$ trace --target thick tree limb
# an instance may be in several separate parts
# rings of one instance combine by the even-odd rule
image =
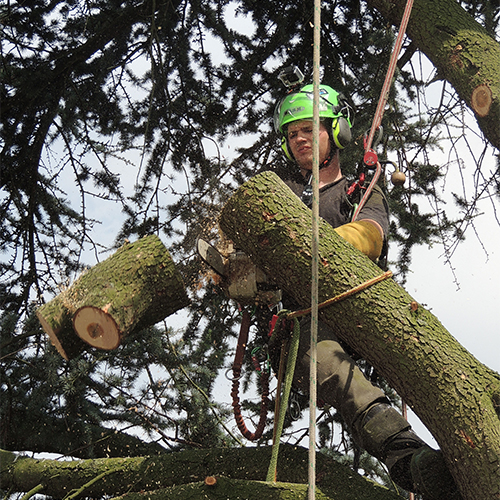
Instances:
[[[438,441],[464,497],[469,500],[480,498],[498,498],[500,494],[500,426],[498,401],[500,397],[500,375],[483,365],[458,343],[430,312],[420,305],[392,279],[388,279],[320,312],[321,319],[331,326],[339,336],[376,368],[412,408]],[[269,172],[259,175],[242,185],[224,207],[220,219],[220,226],[226,235],[281,287],[305,307],[310,306],[311,258],[311,212],[275,174]],[[319,301],[322,302],[381,274],[381,270],[366,257],[342,239],[329,224],[320,220],[319,266]]]
[[[33,429],[30,418],[22,411],[15,411],[10,417],[10,423],[2,421],[2,424],[7,426],[8,430],[3,433],[2,447],[9,451],[28,450],[34,453],[55,453],[83,459],[91,457],[112,457],[153,455],[167,452],[165,448],[154,442],[145,442],[133,435],[96,425],[89,424],[88,422],[71,426],[68,422],[60,418],[41,417],[37,428]]]
[[[478,123],[485,136],[495,148],[500,149],[500,71],[500,44],[454,0],[415,0],[407,28],[407,33],[413,42],[432,62],[440,75],[454,87],[460,97],[474,111]],[[368,5],[378,10],[391,24],[399,26],[406,1],[400,0],[367,0]]]
[[[231,499],[260,500],[303,500],[307,498],[308,488],[307,484],[298,484],[287,482],[272,483],[256,481],[232,479],[224,477],[216,477],[216,482],[213,486],[207,485],[205,481],[176,486],[148,493],[147,500],[190,500],[194,499],[227,500]],[[333,490],[329,488],[316,488],[315,500],[361,500],[365,498],[385,500],[402,498],[385,490],[376,491],[375,496],[368,497],[364,494],[354,493],[341,487]],[[145,500],[145,493],[130,493],[113,500]]]
[[[277,484],[263,483],[271,456],[271,447],[251,448],[195,450],[171,453],[153,457],[108,459],[64,462],[52,460],[39,460],[17,456],[9,452],[0,451],[1,466],[0,477],[2,488],[20,492],[27,491],[40,484],[44,485],[43,493],[61,499],[71,491],[86,488],[81,495],[94,497],[123,494],[123,499],[131,500],[149,498],[176,499],[199,498],[228,499],[232,498],[259,499],[304,499],[308,472],[308,453],[306,449],[289,446],[281,446]],[[396,500],[399,496],[322,454],[318,454],[316,469],[319,492],[317,499],[358,500]],[[216,477],[216,486],[206,486],[204,482],[207,476]],[[202,492],[204,496],[197,496],[196,492]],[[99,476],[103,480],[95,481]]]

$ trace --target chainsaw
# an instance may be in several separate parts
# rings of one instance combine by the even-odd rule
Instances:
[[[272,308],[280,303],[282,298],[281,290],[272,283],[261,269],[257,267],[245,253],[239,250],[231,251],[226,258],[213,246],[199,237],[197,243],[197,251],[202,260],[216,273],[224,279],[224,286],[229,297],[242,305],[266,305]]]

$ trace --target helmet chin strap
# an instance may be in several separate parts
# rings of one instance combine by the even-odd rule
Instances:
[[[332,160],[334,155],[331,152],[326,159],[319,165],[319,170],[321,170],[329,165]],[[312,176],[312,170],[306,170],[306,174],[305,177],[308,184],[311,182]],[[306,169],[302,169],[300,170],[304,170]]]
[[[335,142],[333,137],[332,128],[330,125],[327,129],[328,129],[329,142],[330,146],[329,152],[327,157],[319,166],[319,170],[329,165],[332,160],[337,149],[335,145]]]
[[[319,166],[319,170],[320,170],[328,166],[331,162],[333,158],[335,149],[332,145],[330,148],[330,151],[327,157]]]
[[[332,146],[328,155],[324,161],[319,165],[319,170],[320,170],[328,166],[331,162],[334,156],[334,152],[336,151],[336,147]],[[308,184],[310,184],[312,177],[312,170],[307,170],[306,173],[305,177]],[[300,170],[304,170],[306,169],[302,169]]]

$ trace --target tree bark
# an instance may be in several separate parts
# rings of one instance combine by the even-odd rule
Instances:
[[[263,483],[271,457],[271,447],[254,448],[195,450],[169,453],[153,457],[105,459],[78,461],[39,460],[15,455],[4,451],[0,451],[1,467],[0,478],[2,489],[18,492],[30,491],[39,485],[44,486],[40,493],[61,499],[71,491],[81,490],[81,496],[98,498],[107,495],[123,495],[123,499],[150,498],[174,499],[190,498],[237,499],[304,499],[308,477],[308,453],[306,449],[282,445],[278,466],[278,483]],[[401,497],[386,488],[361,476],[348,467],[318,453],[316,467],[318,491],[317,499],[356,500],[396,500]],[[216,478],[216,486],[205,486],[204,481],[207,476]],[[203,495],[197,496],[198,491]]]
[[[84,351],[88,346],[81,338],[77,336],[73,328],[71,311],[66,306],[64,300],[64,292],[39,308],[36,313],[42,327],[49,337],[52,343],[64,359],[68,360],[74,358]]]
[[[436,68],[439,76],[449,82],[455,89],[460,97],[475,114],[479,126],[486,137],[494,147],[500,149],[500,71],[500,44],[454,0],[414,0],[412,11],[407,28],[407,33],[414,43],[430,60]],[[406,1],[401,0],[367,0],[368,4],[377,10],[392,24],[399,26]]]
[[[288,482],[271,483],[267,482],[232,479],[225,477],[215,477],[216,482],[213,486],[207,485],[205,481],[176,486],[147,493],[147,500],[189,500],[198,499],[221,500],[238,499],[253,500],[306,500],[308,493],[308,485]],[[360,500],[364,499],[377,500],[402,499],[394,494],[390,494],[387,490],[377,492],[376,496],[368,496],[362,492],[361,496],[356,496],[351,492],[344,489],[345,485],[333,491],[330,489],[316,488],[315,500]],[[136,492],[123,495],[113,500],[145,500],[145,494]]]
[[[131,332],[154,324],[189,304],[182,279],[169,253],[157,236],[153,235],[142,238],[132,244],[126,243],[116,253],[84,273],[66,290],[38,310],[37,315],[43,327],[62,356],[68,359],[81,351],[81,342],[74,336],[73,329],[82,340],[94,347],[102,349],[114,349],[119,346],[123,338]]]
[[[392,279],[387,279],[347,299],[321,310],[320,318],[334,329],[338,336],[376,368],[417,414],[439,443],[451,471],[465,499],[471,500],[500,498],[500,375],[482,364],[460,345],[434,316],[416,301]],[[241,249],[247,253],[260,268],[304,307],[309,307],[311,285],[311,212],[275,174],[268,172],[259,175],[242,185],[224,207],[220,219],[221,230]],[[319,250],[319,302],[327,300],[381,274],[381,270],[365,256],[341,238],[326,221],[321,220]]]

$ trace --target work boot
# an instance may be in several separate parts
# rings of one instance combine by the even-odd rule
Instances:
[[[411,460],[410,467],[411,473],[415,487],[415,490],[423,495],[424,500],[462,500],[462,497],[446,465],[441,451],[425,446],[414,452]]]
[[[441,452],[432,449],[413,432],[409,423],[396,410],[386,403],[375,403],[360,415],[353,425],[353,435],[356,442],[369,453],[383,462],[388,468],[391,479],[399,486],[408,491],[422,494],[425,500],[460,500],[461,498],[452,477],[447,468]]]

